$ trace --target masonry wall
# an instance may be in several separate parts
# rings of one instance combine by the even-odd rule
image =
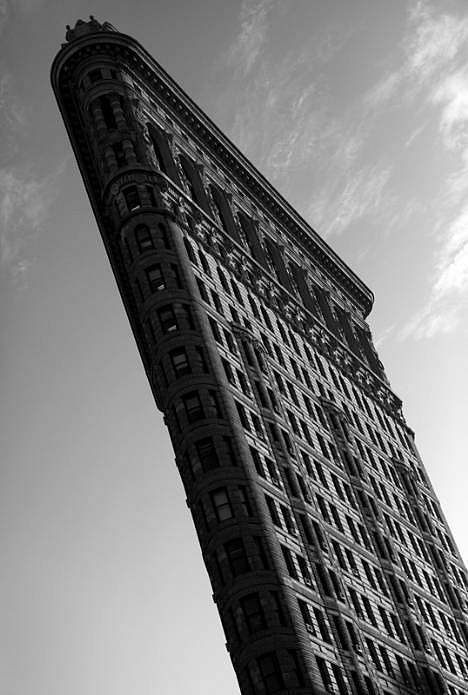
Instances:
[[[402,415],[400,401],[391,390],[365,320],[372,303],[371,293],[309,235],[261,191],[261,176],[254,185],[238,160],[230,163],[215,136],[203,138],[197,122],[201,112],[179,106],[163,72],[145,62],[140,46],[123,35],[89,32],[64,49],[53,71],[53,82],[158,408],[163,412],[242,694],[297,693],[452,693],[467,693],[467,582],[465,570]]]

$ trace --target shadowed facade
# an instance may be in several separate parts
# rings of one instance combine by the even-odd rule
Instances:
[[[158,408],[163,411],[227,641],[227,646],[243,695],[324,693],[386,695],[422,693],[460,695],[468,692],[467,574],[401,412],[401,400],[392,392],[365,321],[374,301],[370,290],[270,185],[135,40],[92,18],[70,29],[52,67],[52,83]]]

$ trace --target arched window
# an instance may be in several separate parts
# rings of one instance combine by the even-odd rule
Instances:
[[[140,253],[148,250],[154,248],[154,244],[152,236],[149,228],[145,225],[141,224],[135,228],[135,239]]]

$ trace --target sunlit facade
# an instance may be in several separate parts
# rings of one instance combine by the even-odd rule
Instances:
[[[369,695],[468,693],[467,574],[401,412],[401,402],[391,389],[373,345],[366,319],[374,303],[371,291],[287,203],[135,40],[92,18],[69,30],[52,68],[52,82],[157,405],[164,414],[239,685],[242,695],[327,693]]]

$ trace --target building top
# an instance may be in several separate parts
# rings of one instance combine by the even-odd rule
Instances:
[[[73,29],[68,24],[66,27],[66,33],[65,38],[68,43],[72,42],[84,36],[95,33],[102,32],[117,32],[116,28],[108,22],[101,23],[95,19],[93,15],[90,15],[88,22],[80,19],[77,20]]]
[[[71,73],[77,61],[90,55],[90,50],[111,53],[114,59],[121,60],[141,75],[158,95],[162,96],[174,114],[226,168],[239,185],[255,197],[261,207],[282,225],[285,230],[308,254],[313,261],[320,267],[361,306],[365,317],[370,313],[373,303],[373,293],[334,251],[294,209],[178,85],[142,46],[133,38],[120,32],[108,22],[99,23],[92,15],[88,21],[78,20],[73,29],[67,26],[66,40],[53,63],[51,73],[52,84],[62,108],[67,103],[66,110],[74,110]]]

